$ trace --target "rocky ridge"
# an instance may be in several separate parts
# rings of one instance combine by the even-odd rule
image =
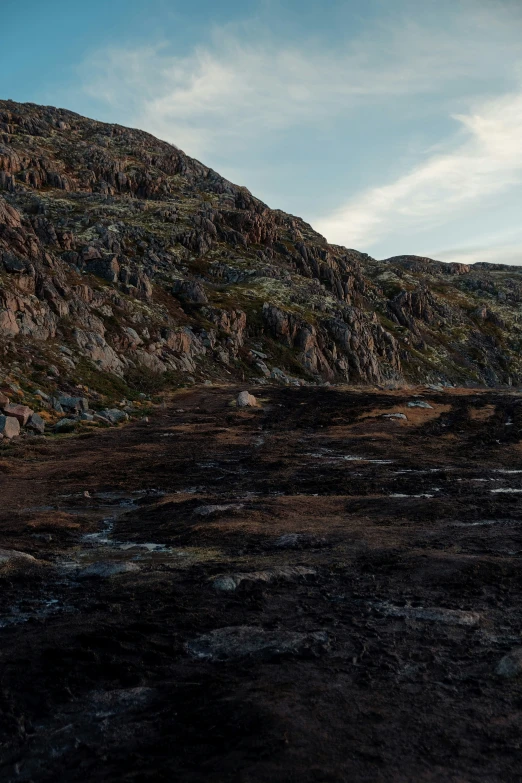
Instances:
[[[522,381],[520,304],[522,300],[522,268],[489,264],[447,264],[410,255],[378,261],[361,252],[331,245],[302,220],[266,206],[243,187],[236,186],[180,150],[144,132],[93,121],[62,109],[0,100],[0,385],[19,384],[25,394],[88,396],[103,408],[123,399],[122,407],[162,388],[210,380],[246,379],[252,382],[313,383],[336,382],[386,385],[408,382],[495,386],[518,384]],[[47,409],[59,413],[51,402]]]

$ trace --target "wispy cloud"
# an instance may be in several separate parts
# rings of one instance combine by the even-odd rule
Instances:
[[[240,32],[232,26],[215,29],[206,44],[196,46],[188,55],[178,56],[165,41],[155,45],[110,47],[92,53],[81,66],[84,90],[97,100],[119,111],[126,119],[180,146],[193,155],[204,155],[210,150],[240,144],[247,148],[262,136],[291,128],[324,126],[344,117],[346,121],[350,110],[369,102],[377,103],[407,96],[436,93],[462,77],[478,82],[498,67],[498,45],[492,41],[492,29],[499,26],[498,14],[490,14],[487,25],[482,15],[453,14],[449,30],[445,19],[414,17],[397,13],[392,20],[376,22],[363,34],[334,44],[311,38],[298,43],[281,40],[257,25],[242,24]],[[518,41],[505,23],[499,29],[505,58],[513,55]]]
[[[522,90],[478,105],[471,114],[454,116],[462,129],[454,141],[453,149],[429,155],[426,160],[390,184],[370,189],[352,199],[331,215],[316,222],[317,227],[331,242],[368,247],[385,236],[438,225],[456,214],[522,183]]]
[[[522,6],[518,0],[440,0],[432,10],[427,5],[401,0],[387,16],[384,2],[382,14],[354,37],[349,29],[327,41],[311,34],[284,38],[257,23],[216,28],[182,55],[167,42],[113,46],[93,52],[81,65],[82,90],[92,98],[105,119],[140,127],[173,143],[263,195],[250,181],[258,166],[274,167],[274,180],[284,164],[294,166],[282,202],[291,212],[293,196],[311,190],[304,216],[332,242],[368,250],[398,243],[397,238],[404,237],[403,247],[419,253],[419,246],[432,244],[429,236],[461,214],[470,227],[474,211],[521,184],[522,176]],[[365,116],[372,125],[374,150],[379,142],[374,123],[380,125],[382,170],[364,174],[364,138],[351,139],[352,122]],[[331,170],[337,156],[349,161],[343,182],[338,175],[333,191],[321,165],[326,156]],[[386,151],[388,124],[404,137],[402,162]],[[422,151],[418,146],[430,121],[442,128],[437,147]],[[306,154],[297,162],[291,147],[306,135]],[[322,215],[319,206],[324,195],[341,206]],[[361,145],[361,160],[344,150]],[[318,145],[328,136],[333,146],[326,151]],[[287,158],[278,143],[287,136]],[[417,234],[418,247],[408,238]],[[454,246],[464,239],[452,237]]]

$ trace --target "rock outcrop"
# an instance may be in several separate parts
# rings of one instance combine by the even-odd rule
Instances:
[[[465,384],[514,384],[522,382],[521,339],[522,269],[514,266],[447,264],[410,255],[378,261],[361,252],[331,245],[302,220],[266,206],[244,187],[236,186],[180,150],[141,131],[100,123],[60,109],[0,100],[0,371],[12,370],[53,393],[60,377],[62,387],[84,386],[135,390],[207,379],[249,379],[259,382],[280,377],[309,382],[338,381],[375,384],[405,380]]]

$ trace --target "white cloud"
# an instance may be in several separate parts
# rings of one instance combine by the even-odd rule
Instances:
[[[291,211],[292,196],[307,189],[307,170],[312,181],[307,219],[332,242],[365,249],[400,244],[416,252],[410,236],[422,235],[424,245],[432,244],[425,235],[461,215],[468,220],[468,236],[475,211],[500,194],[507,193],[522,181],[522,4],[505,0],[439,0],[432,11],[422,4],[401,0],[387,18],[384,12],[371,28],[353,38],[347,26],[345,42],[278,37],[256,24],[216,28],[204,44],[195,45],[186,55],[174,51],[169,43],[111,47],[92,52],[80,67],[84,91],[100,105],[105,119],[140,127],[173,143],[245,185],[251,186],[245,170],[291,163],[300,169],[291,177],[283,200]],[[370,106],[382,113],[382,150],[387,151],[387,117],[394,112],[410,118],[417,128],[433,120],[446,128],[453,117],[456,134],[421,154],[404,121],[405,159],[418,161],[397,178],[385,180],[398,161],[383,162],[383,183],[354,194],[350,169],[346,174],[346,202],[334,211],[315,220],[322,195],[331,187],[327,180],[321,185],[323,149],[313,143],[327,127],[333,142],[329,164],[352,143],[350,133],[353,114]],[[286,132],[290,149],[287,161],[270,153]],[[302,160],[292,156],[292,139],[298,143],[307,133],[307,152]],[[359,165],[357,181],[364,182],[364,163],[351,154],[350,165]],[[503,98],[490,98],[503,90]]]
[[[315,225],[331,242],[353,246],[370,247],[378,240],[381,244],[384,238],[436,226],[462,212],[474,207],[522,182],[522,91],[484,102],[468,115],[456,115],[455,119],[460,123],[464,137],[459,136],[452,151],[434,153],[406,174],[389,184],[369,189],[351,200],[328,217],[316,221]]]
[[[232,27],[216,29],[207,44],[197,46],[185,57],[172,52],[168,44],[112,47],[93,52],[81,67],[85,89],[90,96],[117,111],[125,122],[136,124],[180,146],[191,155],[203,156],[214,150],[234,150],[238,144],[247,149],[259,139],[291,127],[298,134],[301,128],[330,125],[342,117],[346,123],[349,111],[365,102],[376,104],[407,96],[437,93],[462,78],[479,83],[501,67],[497,55],[500,41],[504,58],[513,60],[518,44],[517,33],[502,21],[498,13],[488,15],[487,25],[476,1],[474,14],[461,13],[458,3],[450,21],[444,15],[427,18],[396,14],[358,36],[340,45],[318,40],[280,41],[257,25],[242,25],[240,33]]]

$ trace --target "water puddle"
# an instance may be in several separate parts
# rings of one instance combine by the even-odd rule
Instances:
[[[203,561],[219,559],[222,555],[220,550],[208,548],[188,547],[184,549],[176,549],[161,543],[120,540],[113,537],[116,520],[130,510],[139,509],[139,501],[146,497],[162,497],[165,493],[154,491],[136,492],[130,496],[115,492],[96,493],[92,496],[80,495],[85,499],[99,501],[99,511],[110,509],[110,515],[102,519],[99,531],[82,535],[79,545],[71,554],[56,561],[52,570],[53,579],[45,589],[46,595],[35,597],[26,597],[10,606],[0,620],[0,629],[32,620],[44,620],[59,613],[76,611],[75,600],[85,578],[105,578],[138,572],[144,567],[158,566],[177,569],[184,568]],[[68,498],[77,498],[70,494]]]
[[[488,519],[480,520],[472,522],[456,522],[451,526],[460,527],[473,527],[486,526],[498,524],[519,524],[520,520],[507,519],[503,518],[497,519]]]
[[[427,493],[415,494],[392,493],[389,497],[394,498],[433,498],[434,494]]]
[[[392,464],[394,460],[368,458],[355,455],[341,455],[333,453],[333,449],[323,449],[317,452],[309,452],[304,455],[315,459],[322,459],[331,462],[345,461],[352,462],[360,462],[374,464]]]

